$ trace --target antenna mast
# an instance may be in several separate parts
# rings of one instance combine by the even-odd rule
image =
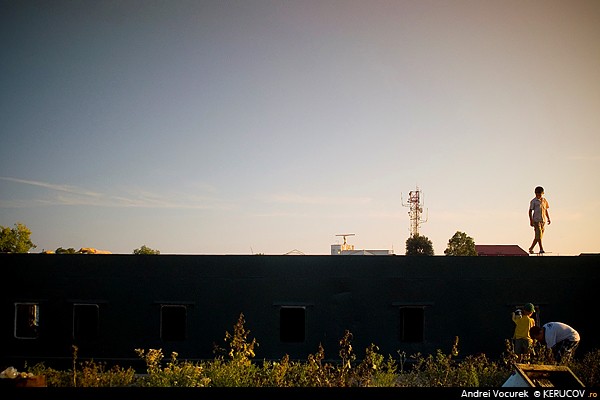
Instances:
[[[422,223],[427,222],[427,219],[423,220],[421,219],[421,215],[423,211],[423,197],[421,194],[421,192],[417,186],[416,190],[409,192],[409,197],[406,204],[403,203],[403,206],[409,207],[410,227],[410,237],[419,236],[419,228]]]
[[[354,246],[353,245],[349,245],[348,246],[346,237],[349,236],[355,236],[355,234],[353,233],[348,233],[344,234],[338,234],[335,236],[342,236],[343,238],[343,244],[341,248],[341,250],[353,250],[354,248]]]

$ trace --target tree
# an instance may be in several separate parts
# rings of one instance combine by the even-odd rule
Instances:
[[[16,223],[13,228],[0,226],[0,252],[11,253],[27,253],[32,249],[37,247],[30,239],[31,232],[26,225],[20,223]]]
[[[427,237],[419,235],[415,235],[408,238],[406,242],[406,255],[429,256],[433,256],[434,254],[432,243]]]
[[[159,250],[155,250],[151,248],[146,246],[147,245],[142,245],[140,248],[133,250],[133,254],[140,255],[153,254],[157,255],[161,253],[160,252]]]
[[[449,241],[446,249],[444,252],[445,255],[450,256],[477,256],[477,252],[475,248],[475,243],[473,239],[464,232],[457,231]]]
[[[74,254],[78,252],[73,248],[63,249],[65,248],[60,247],[55,250],[55,254]]]

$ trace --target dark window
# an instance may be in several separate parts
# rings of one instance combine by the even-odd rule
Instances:
[[[15,316],[14,335],[16,338],[31,339],[39,338],[39,304],[35,303],[15,303]]]
[[[99,328],[99,306],[96,304],[73,304],[73,339],[78,340],[93,340],[98,338]]]
[[[305,342],[305,307],[280,307],[280,342]]]
[[[167,341],[182,341],[186,339],[186,318],[187,310],[185,306],[181,305],[161,305],[161,339]]]
[[[424,307],[400,307],[399,324],[399,338],[401,342],[422,342],[424,334]]]

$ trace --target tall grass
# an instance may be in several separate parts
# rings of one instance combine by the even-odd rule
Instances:
[[[352,345],[353,334],[347,330],[340,340],[337,362],[325,362],[325,350],[321,345],[303,361],[293,361],[286,355],[279,361],[254,360],[257,341],[249,338],[250,331],[246,329],[244,315],[240,314],[232,333],[226,332],[223,347],[215,347],[215,359],[208,361],[194,362],[179,360],[176,352],[172,353],[167,361],[161,349],[135,349],[137,355],[146,363],[146,374],[136,374],[133,368],[114,366],[108,369],[105,364],[92,361],[78,362],[77,357],[77,347],[73,347],[73,369],[61,371],[46,367],[42,362],[26,369],[35,375],[45,375],[47,387],[121,387],[125,386],[146,387],[501,387],[514,370],[517,358],[508,342],[502,358],[496,361],[490,360],[483,354],[458,359],[460,338],[456,337],[452,348],[446,353],[440,350],[430,355],[415,354],[408,356],[403,352],[398,352],[399,359],[379,353],[379,348],[374,344],[368,345],[361,358],[356,354]],[[568,366],[587,387],[600,387],[600,349],[585,354],[581,361],[570,360]],[[535,364],[554,364],[550,351],[540,346],[528,362]]]

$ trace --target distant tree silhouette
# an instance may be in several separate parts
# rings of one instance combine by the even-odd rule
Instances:
[[[449,241],[446,249],[444,252],[445,255],[450,256],[477,256],[477,252],[475,248],[475,243],[473,239],[464,232],[457,231]]]
[[[432,243],[427,237],[419,235],[415,235],[408,238],[406,242],[406,255],[427,256],[433,256],[434,252]]]
[[[159,250],[155,250],[151,248],[146,246],[147,245],[142,245],[140,248],[133,250],[133,254],[139,255],[146,254],[152,254],[156,255],[160,254],[160,251]]]

